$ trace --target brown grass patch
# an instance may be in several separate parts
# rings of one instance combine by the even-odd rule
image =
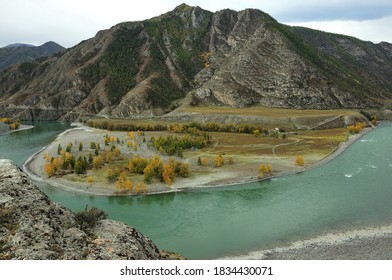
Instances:
[[[201,106],[199,107],[186,107],[178,109],[179,112],[191,112],[203,114],[217,114],[238,115],[251,116],[272,117],[276,118],[277,117],[326,117],[330,117],[338,115],[355,115],[359,113],[354,110],[334,109],[336,110],[297,110],[293,109],[273,108],[269,108],[261,106],[255,106],[243,108],[236,108],[224,106],[219,107],[205,106],[206,107]]]

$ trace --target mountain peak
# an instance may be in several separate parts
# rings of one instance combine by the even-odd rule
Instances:
[[[183,3],[181,4],[176,7],[175,8],[173,11],[184,12],[189,10],[195,7],[185,4],[187,3]]]

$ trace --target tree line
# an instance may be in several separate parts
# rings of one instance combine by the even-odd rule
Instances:
[[[153,123],[121,122],[114,120],[98,119],[88,120],[87,125],[95,128],[104,129],[112,131],[167,131],[181,133],[191,133],[195,131],[210,132],[222,132],[237,133],[254,134],[258,132],[259,135],[264,135],[266,136],[270,134],[270,131],[260,125],[252,124],[228,124],[212,122],[206,123],[197,123],[195,122],[180,124]]]

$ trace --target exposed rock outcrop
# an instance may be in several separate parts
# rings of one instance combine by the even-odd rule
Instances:
[[[165,252],[161,253],[152,241],[134,229],[123,223],[106,219],[98,221],[94,227],[87,231],[81,227],[72,211],[53,202],[32,183],[28,176],[9,160],[0,159],[0,259],[114,259],[161,259],[178,258],[178,255]]]

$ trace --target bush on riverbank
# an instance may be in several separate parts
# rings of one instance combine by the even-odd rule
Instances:
[[[360,133],[366,126],[366,123],[362,122],[360,123],[356,123],[358,124],[348,126],[348,129],[349,133],[354,134]]]
[[[11,130],[15,130],[19,128],[20,126],[20,120],[18,119],[14,120],[10,118],[0,118],[0,122],[5,123],[3,124],[7,124],[9,125],[9,129]]]

